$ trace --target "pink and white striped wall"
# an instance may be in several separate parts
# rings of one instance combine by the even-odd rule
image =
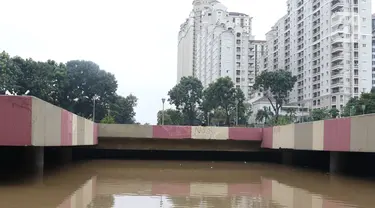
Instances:
[[[190,126],[168,126],[137,125],[99,124],[99,137],[106,138],[142,138],[165,139],[188,139],[211,140],[227,140],[250,141],[262,141],[262,128],[247,128],[237,127],[239,128],[231,127],[212,127]]]
[[[373,135],[375,135],[375,130],[374,126],[375,122],[375,114],[368,115],[359,116],[327,120],[297,124],[292,124],[284,126],[279,126],[263,129],[262,148],[279,149],[313,150],[320,151],[331,151],[354,152],[375,152],[375,140]]]
[[[0,96],[0,146],[67,146],[90,145],[97,144],[97,125],[91,121],[78,116],[70,112],[34,97],[26,96]]]

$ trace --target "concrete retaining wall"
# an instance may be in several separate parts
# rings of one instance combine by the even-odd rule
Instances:
[[[0,146],[65,146],[88,145],[97,144],[97,139],[95,134],[97,126],[92,121],[85,119],[65,110],[37,98],[28,96],[0,96]]]
[[[319,151],[360,152],[375,152],[375,139],[373,135],[375,135],[375,114],[366,115],[347,118],[343,118],[320,121],[297,124],[293,124],[284,126],[279,126],[263,129],[262,138],[262,148],[279,149],[313,150]]]

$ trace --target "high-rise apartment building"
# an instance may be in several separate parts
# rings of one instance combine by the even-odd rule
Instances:
[[[265,42],[254,40],[251,32],[252,18],[245,14],[234,12],[228,12],[226,7],[222,4],[215,0],[195,0],[193,3],[193,9],[186,21],[181,25],[179,34],[178,47],[178,81],[184,76],[194,76],[201,80],[204,87],[206,87],[220,77],[230,77],[238,88],[242,89],[248,99],[250,95],[250,88],[253,84],[255,80],[255,76],[259,68],[260,63],[259,58],[263,53]]]
[[[371,0],[287,0],[288,8],[287,14],[278,21],[266,35],[267,49],[264,58],[261,62],[262,70],[269,70],[284,69],[289,70],[299,79],[289,97],[289,103],[311,108],[320,108],[324,107],[341,109],[351,97],[359,96],[363,92],[369,92],[372,86],[371,53]]]
[[[373,14],[372,17],[372,87],[375,87],[375,14]]]

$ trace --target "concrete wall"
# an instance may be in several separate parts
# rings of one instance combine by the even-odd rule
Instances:
[[[136,125],[108,124],[98,124],[99,128],[98,136],[102,138],[138,138],[171,139],[185,139],[208,140],[227,140],[250,141],[262,141],[262,128],[243,128],[213,127],[191,126],[172,126],[164,125],[166,126]]]
[[[65,110],[37,98],[28,96],[0,96],[0,146],[65,146],[88,145],[97,144],[97,127],[92,121],[85,119]]]
[[[343,118],[320,121],[272,127],[263,129],[262,138],[262,148],[279,149],[311,150],[321,151],[358,152],[375,152],[375,140],[373,135],[375,135],[375,114],[369,114],[371,115],[366,115],[347,118]]]

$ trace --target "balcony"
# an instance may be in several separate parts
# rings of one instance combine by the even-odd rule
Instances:
[[[343,44],[334,44],[336,45],[332,45],[332,49],[331,52],[333,53],[341,51],[345,50],[344,49]]]
[[[344,0],[333,0],[331,3],[331,11],[334,12],[335,12],[343,8],[344,6]]]
[[[343,87],[344,83],[343,81],[338,81],[334,82],[331,82],[331,86],[332,88],[339,87]]]
[[[333,94],[345,92],[344,91],[341,87],[335,87],[331,89],[331,93]]]
[[[337,73],[332,73],[331,75],[331,79],[334,79],[343,78],[344,74],[341,72],[335,72]]]
[[[341,64],[336,64],[332,65],[331,69],[332,71],[339,70],[343,69],[344,68],[344,64],[340,63]]]
[[[333,62],[337,61],[338,60],[343,60],[344,59],[344,55],[341,53],[340,53],[336,55],[332,55],[331,60]]]

